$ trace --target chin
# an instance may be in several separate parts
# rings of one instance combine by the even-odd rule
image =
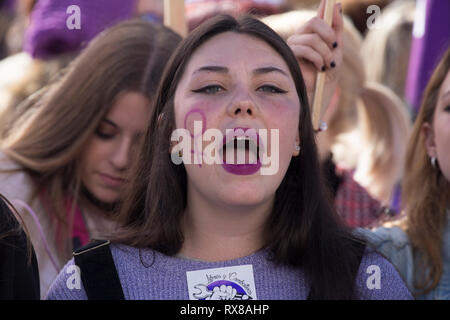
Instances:
[[[254,188],[249,189],[240,189],[234,190],[230,192],[226,192],[226,194],[222,194],[223,201],[231,206],[257,206],[265,202],[267,198],[265,192],[262,190],[258,190]]]
[[[96,190],[92,192],[92,193],[95,198],[100,201],[107,204],[111,204],[116,203],[119,199],[119,192],[117,192],[109,190]]]

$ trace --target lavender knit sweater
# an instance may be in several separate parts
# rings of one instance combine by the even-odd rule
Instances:
[[[150,250],[143,250],[121,245],[111,245],[111,250],[123,289],[125,299],[185,300],[190,299],[218,299],[223,298],[274,300],[281,299],[286,300],[307,299],[310,284],[301,270],[283,266],[277,266],[267,260],[268,252],[263,250],[248,256],[232,260],[219,262],[208,262],[164,255],[158,252]],[[356,295],[360,299],[412,299],[411,295],[398,273],[386,259],[376,253],[366,249],[357,277]],[[50,288],[47,299],[87,299],[73,259],[68,262]]]

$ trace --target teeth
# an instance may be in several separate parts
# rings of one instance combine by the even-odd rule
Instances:
[[[226,143],[225,148],[226,149],[230,148],[235,150],[234,154],[235,158],[234,163],[239,164],[256,164],[258,157],[258,147],[257,143],[249,137],[245,136],[241,136],[239,137],[235,137]],[[248,158],[246,155],[248,150]]]
[[[249,157],[248,161],[250,161],[247,163],[252,164],[256,164],[257,162],[257,153],[253,152],[249,152],[248,155],[249,153]]]

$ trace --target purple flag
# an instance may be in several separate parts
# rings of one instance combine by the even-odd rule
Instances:
[[[417,0],[416,18],[414,25],[413,40],[410,57],[408,74],[405,92],[406,92],[406,98],[415,113],[419,110],[422,97],[424,91],[434,69],[445,51],[450,45],[450,0]]]

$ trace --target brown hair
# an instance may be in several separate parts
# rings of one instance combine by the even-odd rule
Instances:
[[[56,233],[70,236],[72,218],[67,217],[65,202],[68,196],[72,198],[74,206],[80,199],[81,184],[78,165],[80,156],[86,143],[121,93],[127,91],[139,92],[146,96],[149,101],[153,99],[163,68],[181,37],[168,28],[137,19],[121,23],[105,31],[93,40],[69,67],[66,74],[55,84],[47,88],[30,107],[30,111],[17,121],[2,146],[5,153],[20,165],[35,181],[36,191],[44,188],[53,207],[49,211]]]
[[[132,183],[127,186],[128,191],[119,215],[123,228],[112,240],[128,245],[140,248],[151,248],[168,255],[175,255],[180,249],[184,241],[181,219],[187,204],[187,177],[184,165],[174,165],[169,154],[170,137],[175,126],[174,115],[174,95],[185,68],[197,48],[218,34],[229,32],[248,35],[263,41],[273,48],[286,62],[295,83],[301,109],[298,129],[302,147],[299,156],[292,158],[286,174],[275,195],[274,207],[266,223],[265,237],[267,248],[273,253],[273,260],[277,263],[303,268],[317,291],[312,294],[323,299],[348,299],[352,297],[354,280],[351,269],[358,265],[357,255],[349,241],[355,239],[340,221],[334,210],[326,191],[321,173],[305,85],[296,59],[289,47],[273,30],[259,20],[246,16],[236,19],[228,15],[220,15],[207,21],[189,34],[180,45],[172,57],[163,76],[150,122],[136,165],[132,173]]]
[[[440,89],[450,69],[450,49],[448,49],[440,63],[434,72],[427,86],[419,113],[416,119],[407,149],[405,172],[403,183],[402,203],[407,217],[404,226],[415,250],[415,255],[419,267],[416,270],[414,286],[422,294],[430,291],[437,286],[443,271],[442,252],[442,239],[446,218],[446,211],[449,205],[450,193],[450,183],[439,170],[432,167],[426,148],[424,135],[422,129],[424,123],[428,123],[432,126]]]

